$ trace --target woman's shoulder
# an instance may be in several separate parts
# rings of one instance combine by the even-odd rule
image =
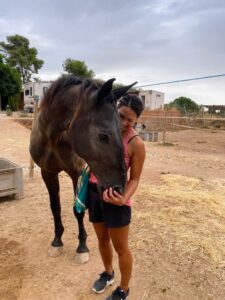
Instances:
[[[136,135],[131,141],[131,142],[134,147],[139,147],[137,148],[141,147],[144,148],[145,146],[143,139],[138,135]]]
[[[136,130],[132,128],[129,134],[129,138],[128,143],[131,144],[131,143],[134,144],[139,143],[144,145],[144,143],[142,139],[139,135],[137,131]]]
[[[144,142],[140,136],[139,136],[138,133],[134,134],[132,138],[130,140],[128,144],[130,149],[133,152],[131,153],[141,152],[145,152],[145,146]]]

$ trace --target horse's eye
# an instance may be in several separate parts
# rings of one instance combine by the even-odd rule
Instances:
[[[98,134],[98,138],[100,142],[104,144],[108,144],[109,142],[109,137],[105,134],[100,134],[102,133]]]

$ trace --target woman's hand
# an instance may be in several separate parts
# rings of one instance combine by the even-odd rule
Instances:
[[[105,202],[120,206],[123,206],[125,204],[125,200],[121,194],[114,190],[110,187],[110,188],[105,190],[103,193],[103,199]]]

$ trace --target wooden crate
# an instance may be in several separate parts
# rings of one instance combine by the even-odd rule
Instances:
[[[23,197],[23,172],[22,167],[4,158],[0,158],[0,197],[6,196],[13,195],[15,199],[19,199]]]

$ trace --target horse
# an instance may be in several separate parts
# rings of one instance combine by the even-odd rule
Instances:
[[[38,115],[33,125],[30,138],[30,153],[33,160],[41,168],[41,175],[49,193],[50,205],[54,220],[55,235],[50,247],[49,252],[49,256],[57,256],[61,254],[63,247],[62,237],[64,230],[61,218],[61,209],[59,191],[60,190],[58,174],[63,170],[68,174],[72,181],[74,192],[76,192],[77,182],[86,162],[89,165],[90,169],[98,179],[98,186],[100,193],[108,187],[112,187],[118,191],[123,192],[126,182],[126,169],[124,159],[123,145],[121,135],[121,126],[116,107],[116,101],[126,93],[135,84],[136,83],[113,90],[113,83],[115,79],[113,78],[103,83],[87,78],[79,78],[72,76],[63,76],[56,80],[49,88],[42,99]],[[77,213],[74,207],[73,211],[78,224],[78,238],[79,242],[76,252],[75,258],[78,263],[86,262],[89,258],[89,250],[86,243],[87,235],[83,221],[85,212]]]

